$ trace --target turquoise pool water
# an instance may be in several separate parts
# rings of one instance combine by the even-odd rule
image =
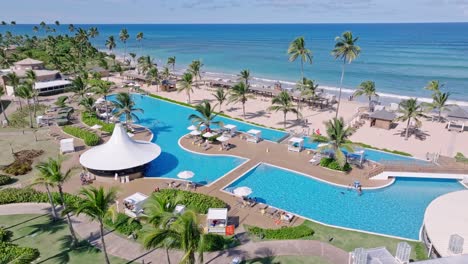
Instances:
[[[188,170],[193,171],[196,175],[190,180],[203,184],[209,184],[216,180],[244,162],[246,160],[241,158],[226,156],[210,156],[192,153],[181,148],[178,144],[178,140],[184,135],[188,133],[187,127],[191,124],[187,117],[191,114],[196,112],[192,109],[146,96],[132,95],[137,107],[144,109],[144,113],[136,113],[140,119],[138,124],[148,127],[154,133],[154,137],[152,141],[159,145],[162,149],[162,154],[150,164],[145,174],[149,177],[154,177],[177,178],[177,174],[181,171]],[[253,128],[262,130],[262,134],[265,139],[276,141],[285,136],[285,132],[262,128],[222,117],[218,118],[225,123],[237,125],[239,130],[246,131]],[[112,95],[108,100],[113,100]]]
[[[419,239],[419,232],[422,225],[425,209],[431,201],[442,194],[463,189],[463,186],[454,180],[432,180],[409,178],[398,178],[390,187],[374,190],[364,190],[360,197],[355,191],[322,182],[300,174],[264,164],[260,164],[227,187],[228,191],[241,186],[249,186],[253,192],[249,197],[255,197],[260,201],[270,205],[326,224],[412,239]],[[273,221],[267,217],[265,221]]]
[[[411,163],[420,165],[431,164],[423,160],[418,159],[414,158],[390,153],[371,149],[364,148],[365,152],[365,159],[377,162],[392,162]],[[316,150],[318,147],[319,143],[312,141],[310,138],[306,137],[304,139],[304,148]]]

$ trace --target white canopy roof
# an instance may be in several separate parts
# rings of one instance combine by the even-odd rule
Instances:
[[[95,170],[112,171],[122,170],[137,167],[146,164],[150,162],[159,156],[161,152],[161,148],[156,144],[149,142],[134,140],[129,137],[122,125],[118,123],[116,124],[112,135],[108,142],[102,145],[97,146],[83,153],[80,158],[80,162],[84,167]]]
[[[227,208],[209,208],[207,218],[207,220],[212,220],[223,219],[227,220],[227,212],[228,212]]]
[[[124,199],[124,201],[128,202],[132,204],[138,204],[145,201],[148,197],[148,196],[139,192],[137,192]]]
[[[260,135],[261,133],[261,131],[259,130],[253,129],[249,129],[251,130],[247,131],[248,134],[255,135]]]
[[[237,127],[237,126],[230,124],[226,124],[228,125],[224,125],[224,128],[229,129],[236,129]]]
[[[229,138],[225,136],[221,136],[217,138],[218,141],[223,142],[227,141],[231,138]]]
[[[289,142],[294,143],[301,143],[305,140],[303,138],[293,137],[289,139]]]

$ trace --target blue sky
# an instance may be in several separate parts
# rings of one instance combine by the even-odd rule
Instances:
[[[43,20],[47,22],[58,20],[64,23],[210,23],[335,23],[390,22],[468,22],[468,0],[191,0],[46,0],[18,0],[2,1],[0,11],[0,20],[10,21],[14,20],[18,23],[38,23]]]

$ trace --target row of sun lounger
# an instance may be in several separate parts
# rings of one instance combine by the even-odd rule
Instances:
[[[295,216],[273,207],[269,206],[265,204],[256,202],[255,199],[241,199],[243,200],[238,200],[236,206],[242,208],[253,208],[255,207],[258,212],[267,217],[275,220],[278,221],[277,224],[281,223],[290,224],[294,220]]]

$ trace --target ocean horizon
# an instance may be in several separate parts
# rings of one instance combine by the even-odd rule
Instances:
[[[307,78],[315,80],[320,86],[334,91],[338,87],[342,62],[335,60],[331,54],[334,44],[334,38],[349,29],[360,39],[357,43],[362,49],[361,54],[352,64],[347,65],[343,87],[348,92],[352,92],[362,81],[371,80],[375,82],[379,95],[392,101],[410,97],[429,98],[431,92],[423,89],[430,80],[438,80],[445,85],[444,90],[451,93],[450,99],[464,106],[468,106],[468,35],[468,23],[363,23],[335,24],[326,23],[322,24],[92,24],[74,25],[86,28],[97,26],[101,34],[93,42],[97,48],[104,50],[107,37],[113,34],[117,40],[120,29],[126,27],[130,35],[127,45],[127,52],[134,52],[140,55],[151,55],[158,65],[163,65],[169,56],[176,56],[176,68],[182,72],[193,59],[200,59],[204,64],[203,70],[206,76],[234,80],[241,69],[249,69],[257,82],[268,85],[280,80],[287,86],[293,86],[300,78],[300,61],[289,62],[286,51],[290,42],[297,36],[304,36],[307,48],[313,52],[313,63],[304,67],[304,74]],[[31,25],[0,26],[0,34],[8,30],[14,33],[34,35]],[[138,32],[144,32],[144,39],[140,45],[134,38]],[[121,55],[124,51],[124,45],[119,40],[115,52]],[[57,32],[70,34],[66,23],[58,28]],[[37,36],[45,35],[38,31]]]

